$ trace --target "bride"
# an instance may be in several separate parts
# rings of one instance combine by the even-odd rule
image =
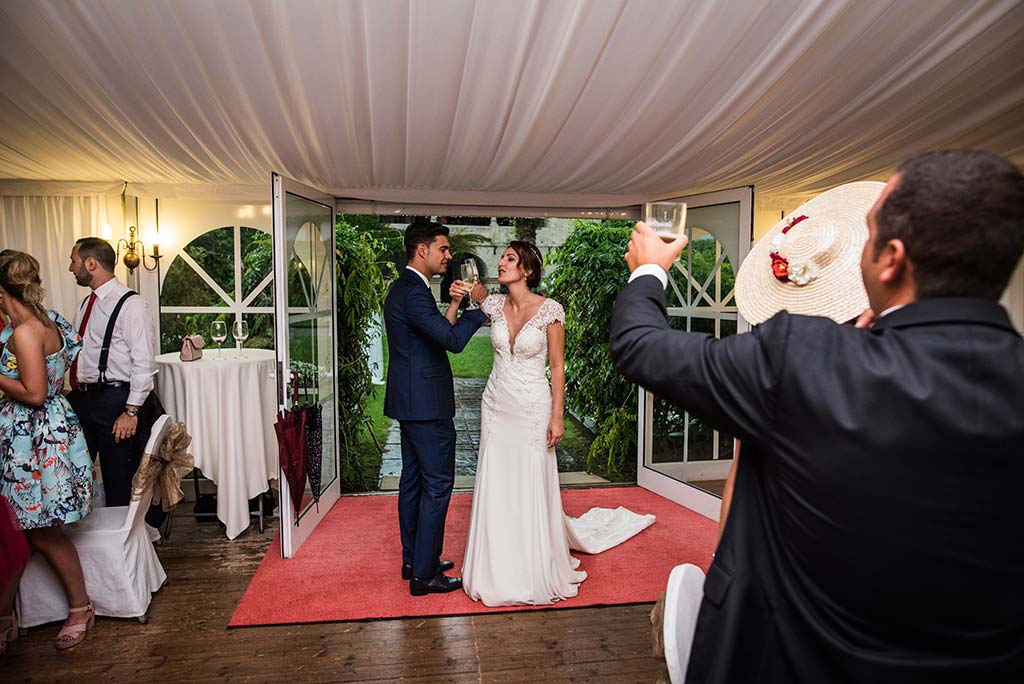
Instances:
[[[588,573],[578,569],[581,562],[570,555],[570,548],[594,554],[624,541],[654,522],[654,516],[640,516],[623,509],[593,509],[579,519],[567,518],[562,511],[555,448],[564,435],[564,312],[560,303],[531,292],[541,281],[542,257],[537,247],[526,241],[512,241],[498,263],[498,281],[508,288],[508,295],[490,295],[480,306],[490,320],[495,363],[482,397],[479,456],[467,547],[462,569],[464,590],[474,600],[492,606],[523,604],[548,604],[575,596]],[[464,297],[469,288],[460,280],[450,288],[454,299]],[[549,386],[547,366],[552,378]]]

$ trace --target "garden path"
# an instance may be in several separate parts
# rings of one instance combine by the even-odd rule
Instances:
[[[456,415],[454,421],[457,435],[456,446],[456,487],[472,487],[472,479],[475,475],[480,437],[480,406],[482,393],[487,382],[487,378],[455,378]],[[576,422],[576,429],[571,431],[574,438],[567,439],[556,448],[559,472],[574,474],[562,478],[564,484],[603,483],[604,479],[585,473],[587,456],[592,438],[588,430]],[[384,447],[380,475],[381,489],[396,489],[402,466],[399,425],[395,421],[390,428]],[[569,415],[567,421],[576,421]]]

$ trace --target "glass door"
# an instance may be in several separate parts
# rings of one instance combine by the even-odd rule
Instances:
[[[709,333],[719,338],[745,331],[750,327],[738,316],[734,296],[735,272],[749,251],[752,239],[753,188],[746,187],[672,199],[687,203],[686,228],[689,242],[680,259],[670,270],[666,298],[670,326],[680,330]],[[722,491],[732,462],[733,436],[715,430],[698,419],[651,393],[640,388],[638,412],[638,484],[715,520],[719,519]]]
[[[334,197],[275,174],[272,178],[273,204],[274,300],[279,410],[303,411],[306,421],[307,466],[303,477],[298,475],[303,469],[280,469],[280,496],[282,556],[289,559],[340,497],[336,393],[336,290]],[[301,491],[299,510],[293,506],[293,495]],[[318,465],[315,445],[318,441],[323,446]]]

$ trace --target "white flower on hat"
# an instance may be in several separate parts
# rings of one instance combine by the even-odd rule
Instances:
[[[790,260],[788,266],[788,280],[798,286],[804,286],[815,279],[819,275],[819,270],[817,266],[813,261],[807,260]]]

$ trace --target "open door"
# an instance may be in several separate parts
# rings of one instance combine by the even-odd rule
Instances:
[[[308,479],[303,494],[301,507],[297,515],[291,503],[291,491],[283,471],[279,476],[282,556],[290,559],[340,497],[336,377],[336,258],[334,197],[272,173],[275,331],[279,409],[291,408],[295,402],[307,406],[319,405],[322,413],[321,499],[316,503]]]
[[[670,271],[666,297],[670,325],[675,329],[709,333],[719,338],[748,330],[748,324],[739,317],[735,304],[734,281],[739,265],[749,251],[752,239],[753,190],[746,187],[671,199],[687,203],[686,226],[689,244]],[[719,520],[722,490],[732,462],[734,437],[715,430],[696,418],[642,388],[639,392],[638,421],[638,484],[714,520]]]

